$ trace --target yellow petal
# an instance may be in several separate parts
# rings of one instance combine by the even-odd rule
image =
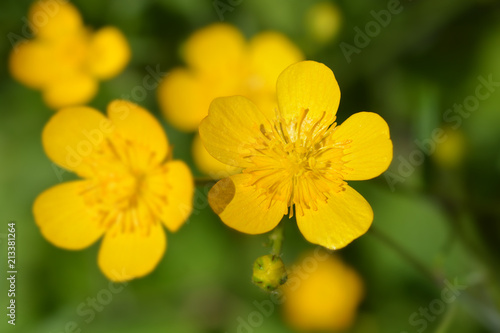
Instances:
[[[367,112],[360,112],[353,115],[340,125],[336,129],[331,138],[333,142],[347,141],[348,148],[344,150],[345,156],[341,159],[345,162],[344,166],[347,167],[345,180],[364,180],[376,177],[386,170],[392,161],[393,149],[388,126],[384,119],[375,113]]]
[[[263,32],[252,38],[249,45],[250,61],[251,66],[254,77],[252,81],[253,89],[257,90],[264,89],[274,92],[276,88],[276,81],[281,72],[290,65],[303,60],[304,57],[301,51],[288,39],[282,34],[275,32]]]
[[[200,125],[199,132],[204,145],[208,152],[215,158],[223,163],[242,168],[250,164],[243,158],[252,152],[247,145],[252,143],[261,135],[260,128],[261,124],[268,126],[269,122],[266,118],[251,101],[244,97],[240,96],[216,98],[210,106],[208,116],[204,119]]]
[[[162,225],[158,221],[151,225],[148,233],[144,233],[141,229],[134,232],[121,232],[120,227],[117,225],[106,233],[102,242],[98,257],[98,264],[101,270],[108,279],[119,282],[141,277],[146,275],[153,271],[162,258],[166,249],[166,237]]]
[[[158,98],[161,109],[165,117],[172,125],[181,130],[188,132],[195,131],[204,117],[208,114],[208,109],[212,100],[218,97],[237,95],[241,94],[241,90],[239,90],[239,77],[233,73],[230,75],[225,75],[218,73],[213,75],[197,74],[191,71],[182,68],[178,68],[171,71],[161,83],[158,89]]]
[[[126,39],[122,32],[116,28],[112,27],[104,27],[96,32],[91,38],[88,53],[88,66],[92,75],[101,79],[109,79],[119,74],[129,62],[131,53],[130,48]]]
[[[308,110],[307,116],[302,125],[302,129],[306,130],[312,127],[321,118],[326,124],[333,123],[340,100],[340,89],[332,71],[326,65],[312,61],[304,61],[292,65],[285,69],[279,77],[277,83],[277,95],[279,108],[282,115],[285,119],[297,119],[304,110]]]
[[[226,225],[241,232],[252,234],[258,234],[268,232],[277,226],[286,211],[286,204],[281,201],[274,201],[271,205],[261,189],[257,189],[249,184],[251,176],[244,174],[238,174],[219,181],[210,191],[208,197],[210,205],[214,211]]]
[[[304,216],[297,215],[298,227],[303,235],[309,242],[323,246],[329,249],[338,249],[344,247],[352,241],[365,233],[371,225],[373,218],[373,212],[369,204],[361,195],[348,185],[344,185],[345,190],[337,193],[329,194],[327,203],[321,201],[317,202],[318,210],[308,209],[304,211]]]
[[[240,32],[233,26],[226,24],[213,24],[195,32],[188,40],[185,45],[185,59],[188,65],[198,71],[209,73],[235,73],[241,70],[241,66],[243,65],[246,43],[244,38]]]
[[[9,62],[9,69],[12,75],[15,79],[29,87],[39,89],[53,78],[54,64],[50,46],[45,43],[37,41],[25,41],[16,45],[10,55]]]
[[[184,162],[180,161],[171,161],[166,163],[166,174],[156,174],[148,177],[146,185],[150,195],[166,196],[166,204],[160,206],[158,216],[169,230],[173,232],[177,231],[184,223],[192,212],[193,205],[194,181],[190,170]],[[150,201],[154,203],[154,198]]]
[[[33,211],[36,223],[39,227],[42,234],[47,240],[56,246],[67,249],[74,250],[86,248],[92,244],[103,234],[104,230],[100,225],[95,213],[90,207],[85,204],[81,194],[88,185],[88,181],[73,181],[54,186],[40,194],[36,199],[33,206]]]
[[[62,78],[51,82],[43,91],[43,97],[46,104],[50,107],[54,109],[86,104],[88,102],[96,95],[98,88],[98,84],[96,80],[90,76],[82,73],[78,73],[66,78]]]
[[[136,144],[141,145],[147,148],[147,153],[154,154],[151,156],[145,156],[160,164],[165,158],[169,150],[167,138],[163,128],[157,120],[145,109],[131,102],[123,100],[115,100],[108,105],[107,112],[109,118],[115,126],[115,131],[125,138]]]
[[[208,175],[214,179],[220,179],[228,177],[239,172],[241,169],[225,164],[219,161],[210,155],[204,146],[201,139],[199,135],[196,135],[193,142],[192,151],[193,157],[196,165],[199,170],[204,173]]]
[[[206,92],[201,81],[189,71],[179,68],[171,71],[164,79],[159,86],[157,94],[161,110],[168,121],[175,127],[187,132],[196,130],[200,122],[207,114],[212,97]]]
[[[39,37],[43,38],[52,39],[58,38],[62,36],[69,35],[82,28],[82,20],[80,14],[75,6],[66,1],[54,0],[41,0],[34,3],[31,7],[28,16],[31,30]]]
[[[42,135],[42,141],[44,149],[48,157],[63,168],[74,171],[81,176],[90,176],[91,174],[87,161],[93,154],[97,152],[105,140],[106,136],[112,131],[112,127],[110,123],[102,113],[90,107],[72,107],[61,110],[52,116],[45,126]]]

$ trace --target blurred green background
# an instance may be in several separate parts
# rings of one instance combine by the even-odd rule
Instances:
[[[500,332],[500,87],[493,87],[489,97],[481,101],[476,110],[454,121],[446,121],[447,110],[474,95],[481,78],[500,83],[500,2],[492,0],[401,0],[401,13],[390,16],[392,21],[347,60],[342,51],[342,42],[355,46],[356,26],[364,32],[367,23],[375,20],[371,11],[387,10],[388,2],[383,0],[336,1],[342,20],[338,35],[325,43],[315,39],[308,26],[307,12],[318,0],[220,0],[233,9],[223,14],[224,21],[234,24],[249,37],[262,30],[278,30],[290,37],[305,53],[307,58],[325,63],[334,71],[343,94],[338,115],[339,123],[355,112],[366,110],[378,113],[388,121],[394,146],[394,160],[388,172],[374,180],[352,184],[371,204],[375,213],[374,228],[340,252],[344,260],[359,271],[366,285],[366,294],[351,332],[424,332],[408,318],[440,297],[444,280],[467,286],[466,290],[440,314],[427,321],[426,332]],[[13,219],[17,224],[17,258],[16,327],[7,324],[8,286],[5,278],[0,279],[1,332],[175,332],[247,332],[240,328],[238,318],[246,319],[255,308],[254,302],[269,299],[267,294],[251,284],[251,268],[255,258],[269,251],[263,246],[268,236],[243,235],[224,226],[206,205],[207,188],[199,187],[195,199],[195,212],[179,232],[168,235],[168,250],[157,269],[147,277],[128,283],[97,311],[90,311],[89,299],[109,295],[109,283],[99,271],[96,261],[99,244],[78,252],[60,250],[44,240],[34,222],[31,207],[36,195],[60,181],[42,148],[40,138],[42,128],[53,112],[43,104],[40,93],[29,89],[14,81],[7,72],[8,55],[12,49],[8,36],[21,35],[30,1],[2,1],[0,16],[0,102],[0,195],[1,277],[6,275],[6,243],[7,223]],[[132,60],[124,72],[114,79],[101,83],[99,94],[90,104],[102,111],[112,99],[127,97],[147,73],[146,66],[166,71],[182,63],[178,50],[184,39],[195,30],[221,20],[211,0],[80,0],[72,2],[80,9],[86,25],[98,28],[107,25],[117,26],[125,33],[132,47]],[[161,118],[154,90],[149,92],[145,99],[137,102],[155,114],[165,127],[171,142],[175,144],[174,156],[193,165],[190,149],[192,135],[176,131]],[[305,250],[314,247],[305,241],[293,220],[286,224],[283,260],[289,265]],[[277,306],[271,316],[251,332],[293,332],[283,321],[280,310]],[[439,144],[429,142],[436,127],[446,129],[447,140]],[[64,173],[61,180],[73,179],[71,174]],[[428,142],[422,150],[417,143]]]

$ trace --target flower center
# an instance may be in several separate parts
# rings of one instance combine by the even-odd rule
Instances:
[[[84,189],[82,194],[87,205],[97,212],[101,224],[109,228],[116,224],[120,224],[122,232],[132,232],[136,229],[142,229],[147,233],[152,222],[156,221],[161,214],[162,208],[167,202],[167,198],[156,190],[155,184],[163,184],[167,173],[167,168],[153,161],[154,152],[146,147],[122,138],[117,133],[113,133],[112,137],[107,139],[99,146],[95,147],[96,151],[89,155],[84,161],[90,168],[88,177],[91,181],[91,185]]]
[[[307,118],[308,109],[304,109],[298,117],[291,120],[285,120],[279,113],[272,123],[260,125],[260,135],[255,142],[247,147],[251,153],[245,158],[253,165],[242,171],[252,176],[249,185],[262,189],[264,195],[268,201],[269,206],[275,201],[286,202],[291,218],[293,214],[293,206],[298,214],[303,215],[305,209],[317,210],[316,202],[320,200],[326,202],[328,198],[327,194],[341,191],[345,183],[344,178],[346,169],[342,160],[344,149],[348,148],[349,142],[333,142],[331,137],[335,129],[334,119],[327,119],[325,111],[318,119]]]

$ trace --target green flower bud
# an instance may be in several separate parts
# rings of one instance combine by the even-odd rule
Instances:
[[[253,273],[252,280],[254,284],[267,291],[272,291],[276,289],[281,285],[285,283],[287,279],[287,274],[285,266],[281,258],[275,255],[265,255],[256,259],[253,266]]]

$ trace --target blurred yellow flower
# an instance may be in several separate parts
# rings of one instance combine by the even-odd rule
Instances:
[[[341,13],[337,5],[331,2],[323,1],[315,4],[309,9],[306,15],[306,27],[309,33],[314,39],[320,43],[327,43],[337,36],[341,27],[342,19]]]
[[[117,29],[113,27],[105,27],[93,33],[83,26],[81,17],[77,9],[71,3],[54,0],[41,0],[36,2],[31,6],[28,17],[30,27],[35,35],[34,39],[17,43],[10,55],[9,69],[14,78],[28,87],[42,91],[44,102],[53,109],[84,104],[94,97],[98,89],[98,80],[104,80],[109,79],[119,74],[130,60],[130,51],[128,43],[123,34]],[[51,12],[47,13],[47,8],[51,8]]]
[[[337,128],[335,121],[340,98],[340,91],[332,71],[324,65],[313,61],[305,61],[289,66],[277,79],[277,92],[278,108],[260,109],[247,98],[239,96],[217,98],[211,104],[208,115],[200,124],[200,136],[209,153],[221,162],[243,169],[242,173],[231,176],[220,181],[209,191],[209,201],[212,208],[228,226],[245,233],[254,234],[264,233],[274,228],[287,212],[291,218],[295,209],[298,226],[307,240],[331,249],[341,248],[367,231],[373,219],[372,209],[363,197],[347,184],[345,180],[364,180],[378,176],[387,169],[392,159],[392,144],[386,122],[375,113],[363,112],[354,114]]]
[[[288,281],[282,288],[283,310],[286,321],[294,328],[300,331],[338,331],[347,329],[352,326],[359,305],[363,297],[364,292],[363,283],[357,272],[343,263],[339,257],[330,255],[325,259],[319,260],[313,259],[314,266],[309,259],[314,257],[310,254],[301,259],[290,271]]]
[[[444,131],[445,138],[443,142],[437,143],[435,153],[433,156],[434,159],[439,166],[445,169],[452,169],[460,166],[464,158],[466,150],[466,139],[462,131],[446,127],[443,129]]]
[[[33,207],[35,220],[45,238],[56,246],[67,249],[76,250],[88,247],[104,235],[99,254],[98,263],[102,271],[112,281],[124,281],[143,276],[151,272],[162,258],[166,247],[166,239],[162,224],[173,232],[180,228],[191,212],[194,187],[192,176],[184,162],[172,160],[167,138],[160,124],[144,109],[127,101],[117,100],[109,104],[107,111],[108,118],[98,111],[88,107],[70,107],[61,110],[50,119],[43,130],[42,139],[44,149],[49,158],[62,167],[74,172],[83,179],[54,186],[38,196]]]
[[[158,97],[161,109],[168,121],[176,127],[184,131],[195,131],[198,127],[200,122],[207,114],[209,105],[214,98],[225,96],[241,95],[250,99],[260,107],[271,108],[276,104],[275,95],[276,80],[279,74],[288,66],[303,59],[303,55],[299,49],[282,34],[275,32],[263,32],[256,35],[248,42],[236,28],[227,24],[213,24],[194,33],[187,41],[183,49],[183,54],[188,68],[174,68],[158,88]],[[195,153],[195,160],[200,170],[208,174],[220,171],[220,165],[200,146],[193,149]],[[230,173],[238,171],[233,168]]]

